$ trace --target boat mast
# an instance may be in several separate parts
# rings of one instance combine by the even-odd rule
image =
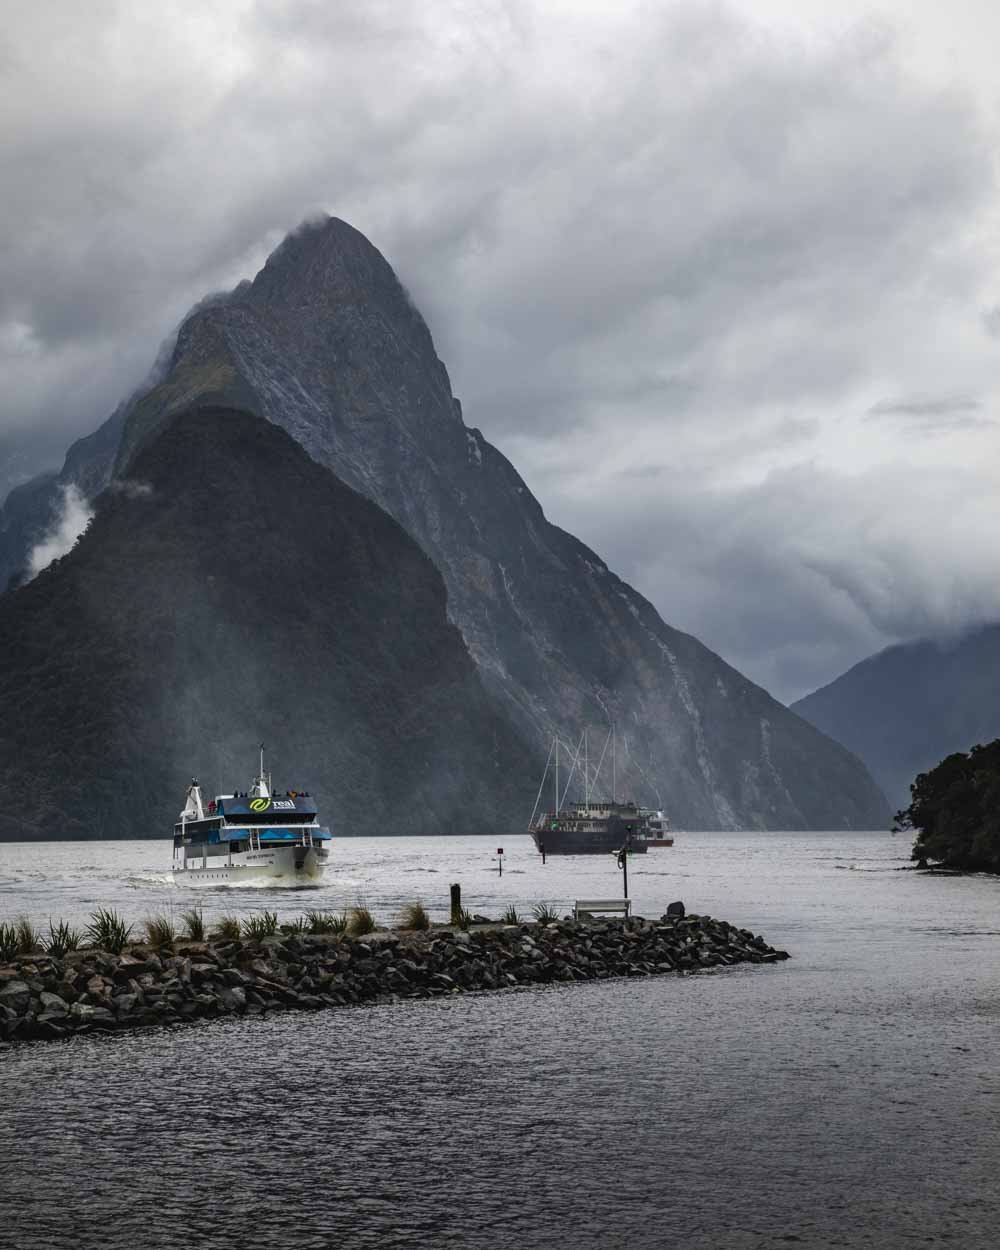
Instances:
[[[589,749],[587,731],[585,728],[584,735],[585,775],[585,798],[588,808],[590,804],[590,786],[589,763]]]
[[[559,740],[557,735],[555,741],[555,769],[554,773],[555,781],[555,811],[558,815],[559,807]]]
[[[612,726],[612,805],[614,805],[616,798],[616,744],[615,725],[613,721]]]

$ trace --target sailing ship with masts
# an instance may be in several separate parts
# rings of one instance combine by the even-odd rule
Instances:
[[[616,732],[613,725],[608,733],[595,773],[591,774],[587,730],[583,733],[575,751],[567,748],[556,735],[553,740],[529,825],[529,831],[539,851],[545,854],[600,854],[625,849],[635,853],[646,853],[650,846],[670,846],[673,842],[662,811],[642,808],[630,800],[618,801],[617,790]],[[611,749],[611,798],[594,797],[609,745]],[[584,801],[566,801],[578,769],[583,773]],[[539,809],[551,770],[553,807],[539,815]],[[560,752],[565,752],[569,759],[569,777],[560,788]]]

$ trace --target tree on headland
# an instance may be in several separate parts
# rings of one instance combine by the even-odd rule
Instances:
[[[928,772],[919,774],[911,786],[911,804],[896,814],[897,830],[915,830],[916,836],[911,858],[919,862],[933,861],[947,867],[1000,873],[1000,738],[985,745],[976,745],[967,753],[953,753]]]

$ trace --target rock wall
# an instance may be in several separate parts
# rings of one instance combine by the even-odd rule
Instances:
[[[690,916],[649,921],[643,919],[494,926],[470,930],[393,931],[360,938],[299,935],[204,943],[180,942],[158,952],[135,946],[119,955],[97,950],[74,951],[61,959],[37,953],[0,966],[0,1044],[59,1038],[96,1031],[114,1031],[231,1015],[261,1016],[289,1009],[311,1010],[537,984],[685,973],[744,962],[774,963],[789,957],[749,931],[708,917]]]

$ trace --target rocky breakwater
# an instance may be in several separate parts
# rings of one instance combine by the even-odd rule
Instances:
[[[35,953],[0,966],[0,1037],[5,1044],[36,1039],[56,1039],[97,1031],[114,1031],[232,1015],[258,1016],[291,1009],[311,1010],[540,984],[688,973],[739,963],[774,963],[789,957],[750,932],[708,917],[691,915],[652,921],[642,919],[485,926],[469,930],[391,931],[360,937],[298,934],[211,942],[180,942],[157,951],[135,945],[119,954],[83,949],[58,957]]]

